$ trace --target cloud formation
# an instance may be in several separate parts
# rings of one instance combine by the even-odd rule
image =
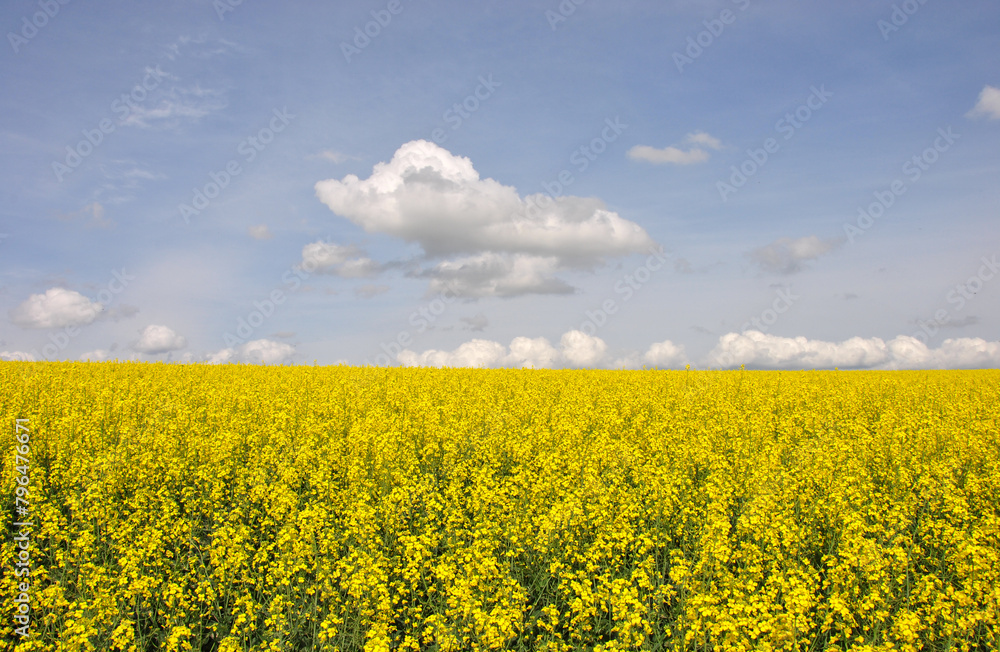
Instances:
[[[247,342],[237,347],[223,349],[217,352],[210,354],[206,357],[206,362],[214,364],[227,363],[247,363],[272,365],[281,364],[290,361],[295,352],[294,347],[288,344],[267,339],[260,339]]]
[[[462,296],[474,297],[566,292],[572,289],[552,275],[557,271],[572,268],[591,268],[604,264],[606,258],[644,252],[655,244],[643,228],[607,209],[599,199],[564,196],[554,198],[542,193],[521,197],[515,189],[490,178],[482,179],[468,158],[457,156],[431,142],[419,140],[403,144],[388,163],[377,163],[366,180],[353,175],[318,182],[315,187],[318,198],[333,211],[372,233],[381,233],[421,246],[426,257],[447,259],[418,274],[439,282],[453,281]]]
[[[186,339],[165,325],[148,325],[141,331],[139,339],[130,347],[137,352],[153,355],[174,351],[186,347]]]
[[[33,294],[25,301],[10,311],[10,318],[13,323],[23,328],[38,329],[49,329],[90,324],[95,320],[103,309],[102,304],[94,302],[77,292],[57,287],[48,289],[44,294]]]
[[[788,238],[781,238],[769,244],[751,251],[748,255],[763,271],[780,274],[790,274],[802,271],[805,261],[814,260],[838,247],[844,242],[841,238],[821,239],[817,236],[813,235],[796,239]]]
[[[969,117],[984,117],[995,120],[1000,118],[1000,88],[987,85],[982,90],[976,105],[967,115]]]
[[[837,367],[845,369],[986,368],[1000,367],[1000,342],[990,342],[977,338],[946,339],[938,349],[932,349],[914,337],[902,335],[886,342],[880,338],[866,338],[854,337],[842,342],[830,342],[799,337],[791,338],[765,334],[758,331],[748,331],[742,334],[730,333],[721,337],[717,345],[708,355],[707,365],[713,367],[734,368],[744,364],[748,368],[775,369],[829,369]]]
[[[628,151],[627,156],[632,159],[657,164],[664,164],[687,165],[705,162],[710,159],[710,154],[703,147],[718,150],[723,146],[720,140],[704,132],[696,132],[686,136],[684,144],[694,145],[686,151],[678,146],[674,145],[659,149],[645,145],[636,145]]]

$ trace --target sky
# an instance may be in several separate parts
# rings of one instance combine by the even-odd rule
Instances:
[[[822,3],[810,0],[601,1],[597,0],[286,2],[183,0],[161,3],[12,0],[1,5],[0,89],[0,360],[123,360],[230,363],[585,368],[678,368],[861,369],[1000,368],[1000,4],[991,0]]]

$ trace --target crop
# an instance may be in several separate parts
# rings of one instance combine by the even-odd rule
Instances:
[[[574,371],[170,364],[2,362],[0,368],[2,511],[0,638],[16,650],[658,650],[994,650],[1000,648],[1000,371]],[[31,626],[28,638],[14,636],[15,556],[15,418],[30,423]]]

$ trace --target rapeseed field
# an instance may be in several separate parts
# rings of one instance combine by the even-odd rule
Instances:
[[[0,632],[5,650],[274,650],[763,650],[966,651],[1000,649],[1000,371],[578,371],[1,362],[0,372],[3,527]],[[16,450],[31,454],[26,489],[18,494]],[[31,604],[28,637],[16,631],[22,592]],[[30,575],[13,572],[26,539]],[[14,540],[28,520],[30,533]]]

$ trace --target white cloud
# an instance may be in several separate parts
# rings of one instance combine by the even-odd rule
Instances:
[[[19,351],[0,351],[0,361],[35,361],[34,356],[28,353]]]
[[[687,364],[686,354],[683,346],[675,344],[669,340],[652,344],[643,357],[643,362],[648,365],[663,368],[678,368]]]
[[[153,355],[180,349],[186,347],[186,340],[170,328],[162,325],[148,325],[141,331],[139,340],[133,344],[131,348],[138,352]]]
[[[78,326],[92,323],[103,309],[102,304],[93,301],[74,291],[58,287],[49,289],[43,294],[34,294],[10,312],[11,322],[24,328],[43,329],[60,328],[68,326]]]
[[[783,274],[791,274],[802,270],[804,261],[813,260],[829,252],[843,243],[843,239],[822,239],[814,235],[796,239],[788,238],[781,238],[767,245],[753,250],[748,254],[764,271]]]
[[[213,364],[225,363],[229,362],[234,363],[239,362],[272,365],[282,364],[290,360],[295,353],[294,347],[288,344],[266,339],[260,339],[247,342],[235,348],[226,348],[206,356],[206,362]]]
[[[984,116],[990,119],[1000,119],[1000,88],[987,85],[982,90],[976,105],[972,110],[967,113],[967,117],[977,117]]]
[[[368,257],[355,247],[338,245],[330,242],[318,241],[304,246],[302,252],[301,268],[310,273],[330,274],[348,278],[357,278],[375,275],[379,270],[379,265]]]
[[[318,182],[315,187],[318,198],[333,211],[372,233],[383,233],[421,246],[427,257],[467,256],[431,270],[424,275],[446,274],[464,265],[478,280],[471,284],[469,297],[503,293],[506,286],[515,295],[546,290],[565,285],[548,278],[510,284],[505,280],[512,270],[520,275],[526,265],[533,269],[547,266],[547,271],[571,267],[592,267],[604,263],[604,258],[642,252],[655,244],[643,228],[607,209],[599,199],[564,196],[553,199],[542,193],[521,197],[515,189],[489,178],[481,179],[468,158],[456,156],[431,142],[419,140],[403,144],[388,163],[376,163],[370,177],[363,180],[353,175]],[[482,276],[486,271],[495,275],[495,282]]]
[[[505,366],[529,367],[534,368],[552,368],[560,358],[560,352],[552,346],[546,338],[541,337],[532,339],[525,337],[517,337],[511,342],[509,354],[504,358]]]
[[[104,361],[109,358],[110,352],[102,349],[95,350],[83,353],[79,358],[80,361]]]
[[[560,342],[562,358],[572,366],[577,367],[590,367],[599,366],[604,359],[607,351],[607,345],[601,338],[589,335],[579,330],[573,330],[562,335]]]
[[[710,157],[709,153],[701,148],[721,149],[722,145],[720,140],[704,132],[695,132],[685,137],[685,144],[696,145],[685,151],[678,146],[674,145],[659,149],[645,145],[636,145],[627,152],[627,156],[634,160],[639,160],[657,164],[663,164],[667,163],[679,165],[689,165],[707,161]]]
[[[330,161],[336,164],[342,163],[348,160],[357,160],[357,158],[334,150],[327,149],[322,151],[315,155],[313,155],[309,158],[317,158]]]
[[[919,340],[910,336],[901,335],[887,342],[879,338],[865,338],[855,337],[839,343],[808,339],[804,337],[789,338],[765,334],[758,331],[748,331],[742,334],[730,333],[721,337],[718,343],[708,356],[707,363],[710,367],[737,367],[743,364],[750,368],[798,369],[863,368],[901,369],[910,368],[984,368],[1000,367],[1000,342],[990,342],[977,338],[948,339],[937,349],[931,349]]]
[[[419,354],[406,350],[402,351],[397,357],[398,361],[407,366],[460,367],[469,367],[478,368],[495,366],[507,353],[505,347],[499,343],[480,339],[474,339],[462,344],[453,351],[429,350]]]
[[[266,224],[260,224],[260,225],[249,226],[248,232],[251,237],[257,240],[266,240],[271,239],[273,235]]]
[[[556,258],[521,255],[507,256],[488,252],[477,255],[440,263],[422,274],[431,277],[430,291],[434,293],[451,292],[462,297],[482,297],[493,296],[510,297],[528,293],[543,294],[572,294],[575,289],[553,275],[559,266]]]

